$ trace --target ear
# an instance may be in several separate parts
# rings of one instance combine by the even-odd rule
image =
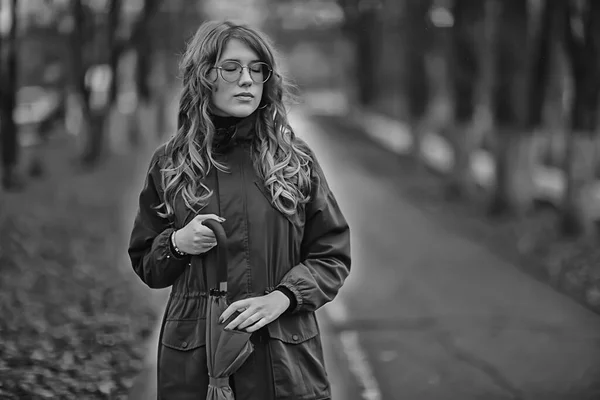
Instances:
[[[213,83],[217,83],[216,82],[218,78],[218,71],[214,68],[210,70],[207,75],[208,80]]]

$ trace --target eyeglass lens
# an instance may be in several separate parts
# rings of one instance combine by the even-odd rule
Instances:
[[[251,78],[256,83],[264,83],[270,78],[271,71],[267,63],[260,62],[250,63],[247,67]],[[242,65],[234,61],[229,61],[224,63],[220,67],[221,75],[224,80],[231,83],[237,81],[240,77],[242,73],[243,67]]]

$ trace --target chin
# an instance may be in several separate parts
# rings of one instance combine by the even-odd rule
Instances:
[[[229,109],[224,111],[231,116],[240,118],[244,118],[250,115],[255,111],[256,111],[257,107],[253,105],[237,105],[239,106],[232,107]]]

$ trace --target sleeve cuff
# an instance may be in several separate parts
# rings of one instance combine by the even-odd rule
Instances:
[[[285,313],[289,313],[296,309],[297,305],[297,302],[296,297],[292,291],[286,287],[280,285],[275,288],[275,290],[279,291],[288,297],[290,303],[288,307],[285,312]]]
[[[182,257],[177,254],[172,247],[171,236],[174,230],[171,228],[167,228],[155,238],[152,247],[152,251],[155,255],[156,261],[162,261],[169,260],[175,263],[180,263],[187,262],[190,256],[186,255]]]
[[[186,258],[187,254],[182,256],[178,254],[173,244],[173,236],[175,232],[174,228],[169,235],[169,240],[168,238],[169,246],[170,256],[178,260],[182,260]]]

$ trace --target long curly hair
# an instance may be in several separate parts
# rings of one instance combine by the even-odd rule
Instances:
[[[215,135],[215,128],[210,116],[211,98],[214,82],[209,76],[210,70],[220,58],[223,50],[228,41],[235,38],[243,42],[259,55],[261,61],[268,63],[274,71],[271,77],[264,85],[255,125],[255,134],[252,140],[251,151],[254,168],[270,196],[272,205],[294,223],[299,223],[298,210],[310,199],[312,155],[306,144],[295,135],[288,122],[284,99],[291,98],[290,86],[279,71],[273,46],[267,36],[247,26],[227,21],[210,21],[202,24],[188,44],[179,65],[183,83],[179,106],[177,131],[166,144],[167,161],[162,171],[163,203],[158,207],[160,216],[169,217],[174,214],[174,199],[181,194],[187,208],[197,212],[207,205],[213,192],[200,181],[207,176],[212,167],[228,172],[227,166],[213,159],[213,139]]]

